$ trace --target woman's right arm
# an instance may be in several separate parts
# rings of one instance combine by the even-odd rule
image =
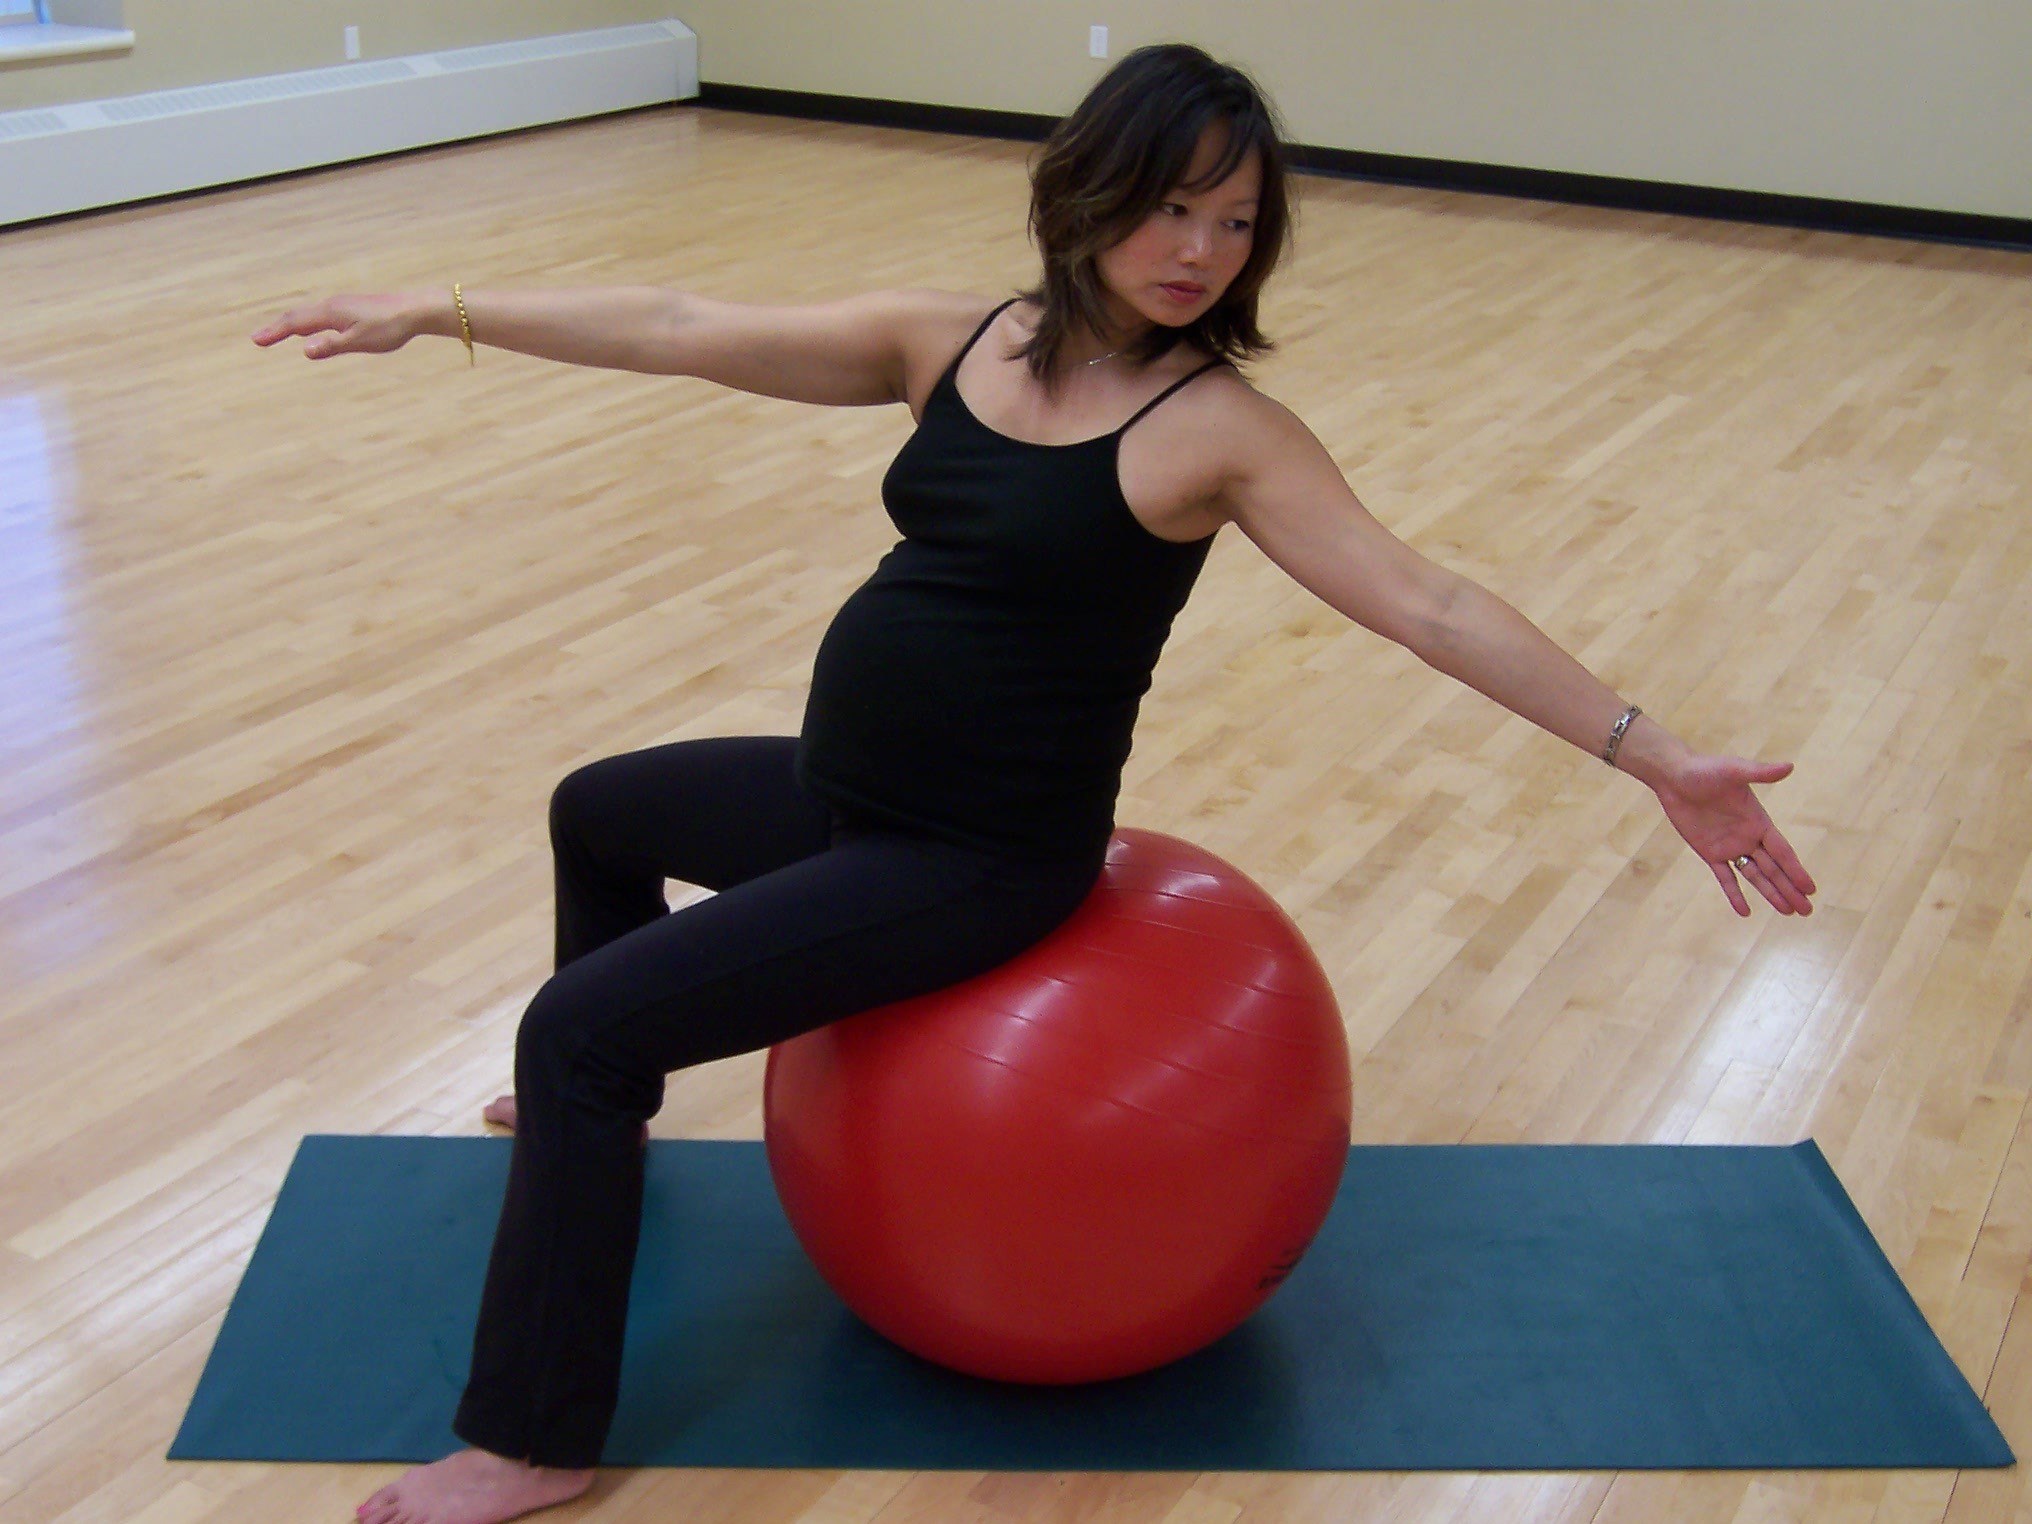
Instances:
[[[579,365],[696,377],[752,393],[825,405],[869,405],[904,400],[908,355],[938,343],[955,310],[978,304],[978,299],[929,290],[883,290],[818,304],[785,307],[738,304],[653,286],[578,289],[461,291],[473,342]],[[341,295],[292,309],[252,336],[258,346],[302,334],[307,358],[389,352],[420,334],[461,337],[458,310],[449,288],[441,294]]]

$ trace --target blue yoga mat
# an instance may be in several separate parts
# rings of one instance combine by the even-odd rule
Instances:
[[[1033,1470],[1605,1469],[2003,1466],[2015,1459],[1997,1427],[1934,1336],[1816,1147],[1372,1146],[1353,1148],[1334,1209],[1310,1253],[1254,1319],[1204,1352],[1141,1377],[1066,1389],[1008,1386],[944,1371],[900,1350],[861,1324],[819,1279],[780,1213],[760,1142],[656,1141],[649,1146],[644,1226],[633,1289],[621,1402],[603,1461],[628,1466]],[[507,1138],[305,1137],[224,1322],[169,1459],[430,1461],[463,1446],[451,1431],[512,1144]]]

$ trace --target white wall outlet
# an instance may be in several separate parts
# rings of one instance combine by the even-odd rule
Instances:
[[[1106,58],[1108,54],[1107,25],[1092,25],[1090,29],[1089,52],[1092,58]]]
[[[349,60],[357,60],[360,56],[359,28],[355,26],[345,26],[344,31],[344,57]]]

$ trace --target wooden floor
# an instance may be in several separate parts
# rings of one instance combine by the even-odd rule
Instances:
[[[477,1134],[550,951],[546,799],[573,765],[681,736],[795,731],[820,630],[892,539],[876,488],[911,423],[903,408],[826,410],[657,379],[421,340],[394,356],[311,364],[246,336],[292,301],[340,290],[651,283],[764,302],[919,284],[995,296],[1030,278],[1024,144],[718,113],[685,105],[0,233],[0,1521],[338,1520],[399,1467],[167,1463],[163,1458],[299,1139],[308,1132]],[[1819,1143],[1946,1345],[2021,1454],[2032,1449],[2032,1316],[2016,1317],[2032,1246],[2032,256],[1302,177],[1298,254],[1268,291],[1264,324],[1284,348],[1253,375],[1312,424],[1372,511],[1427,554],[1485,583],[1690,743],[1799,765],[1764,797],[1822,888],[1812,918],[1737,917],[1643,788],[1330,612],[1231,531],[1221,537],[1147,699],[1119,818],[1198,839],[1256,876],[1303,925],[1337,986],[1355,1054],[1356,1141]],[[1114,1476],[616,1471],[558,1519],[1121,1521],[2003,1521],[2032,1513],[2020,1471]],[[759,1054],[675,1077],[658,1136],[759,1138]]]

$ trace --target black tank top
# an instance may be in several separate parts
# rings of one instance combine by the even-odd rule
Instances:
[[[847,811],[972,847],[1021,856],[1095,858],[1105,850],[1134,722],[1161,648],[1207,557],[1213,536],[1182,544],[1154,536],[1132,515],[1119,489],[1116,446],[1128,427],[1219,359],[1174,382],[1112,433],[1065,445],[1044,445],[1006,437],[974,417],[955,388],[959,362],[1009,301],[986,317],[934,385],[920,421],[882,480],[883,503],[902,537],[839,611],[819,646],[795,763],[806,791]]]

